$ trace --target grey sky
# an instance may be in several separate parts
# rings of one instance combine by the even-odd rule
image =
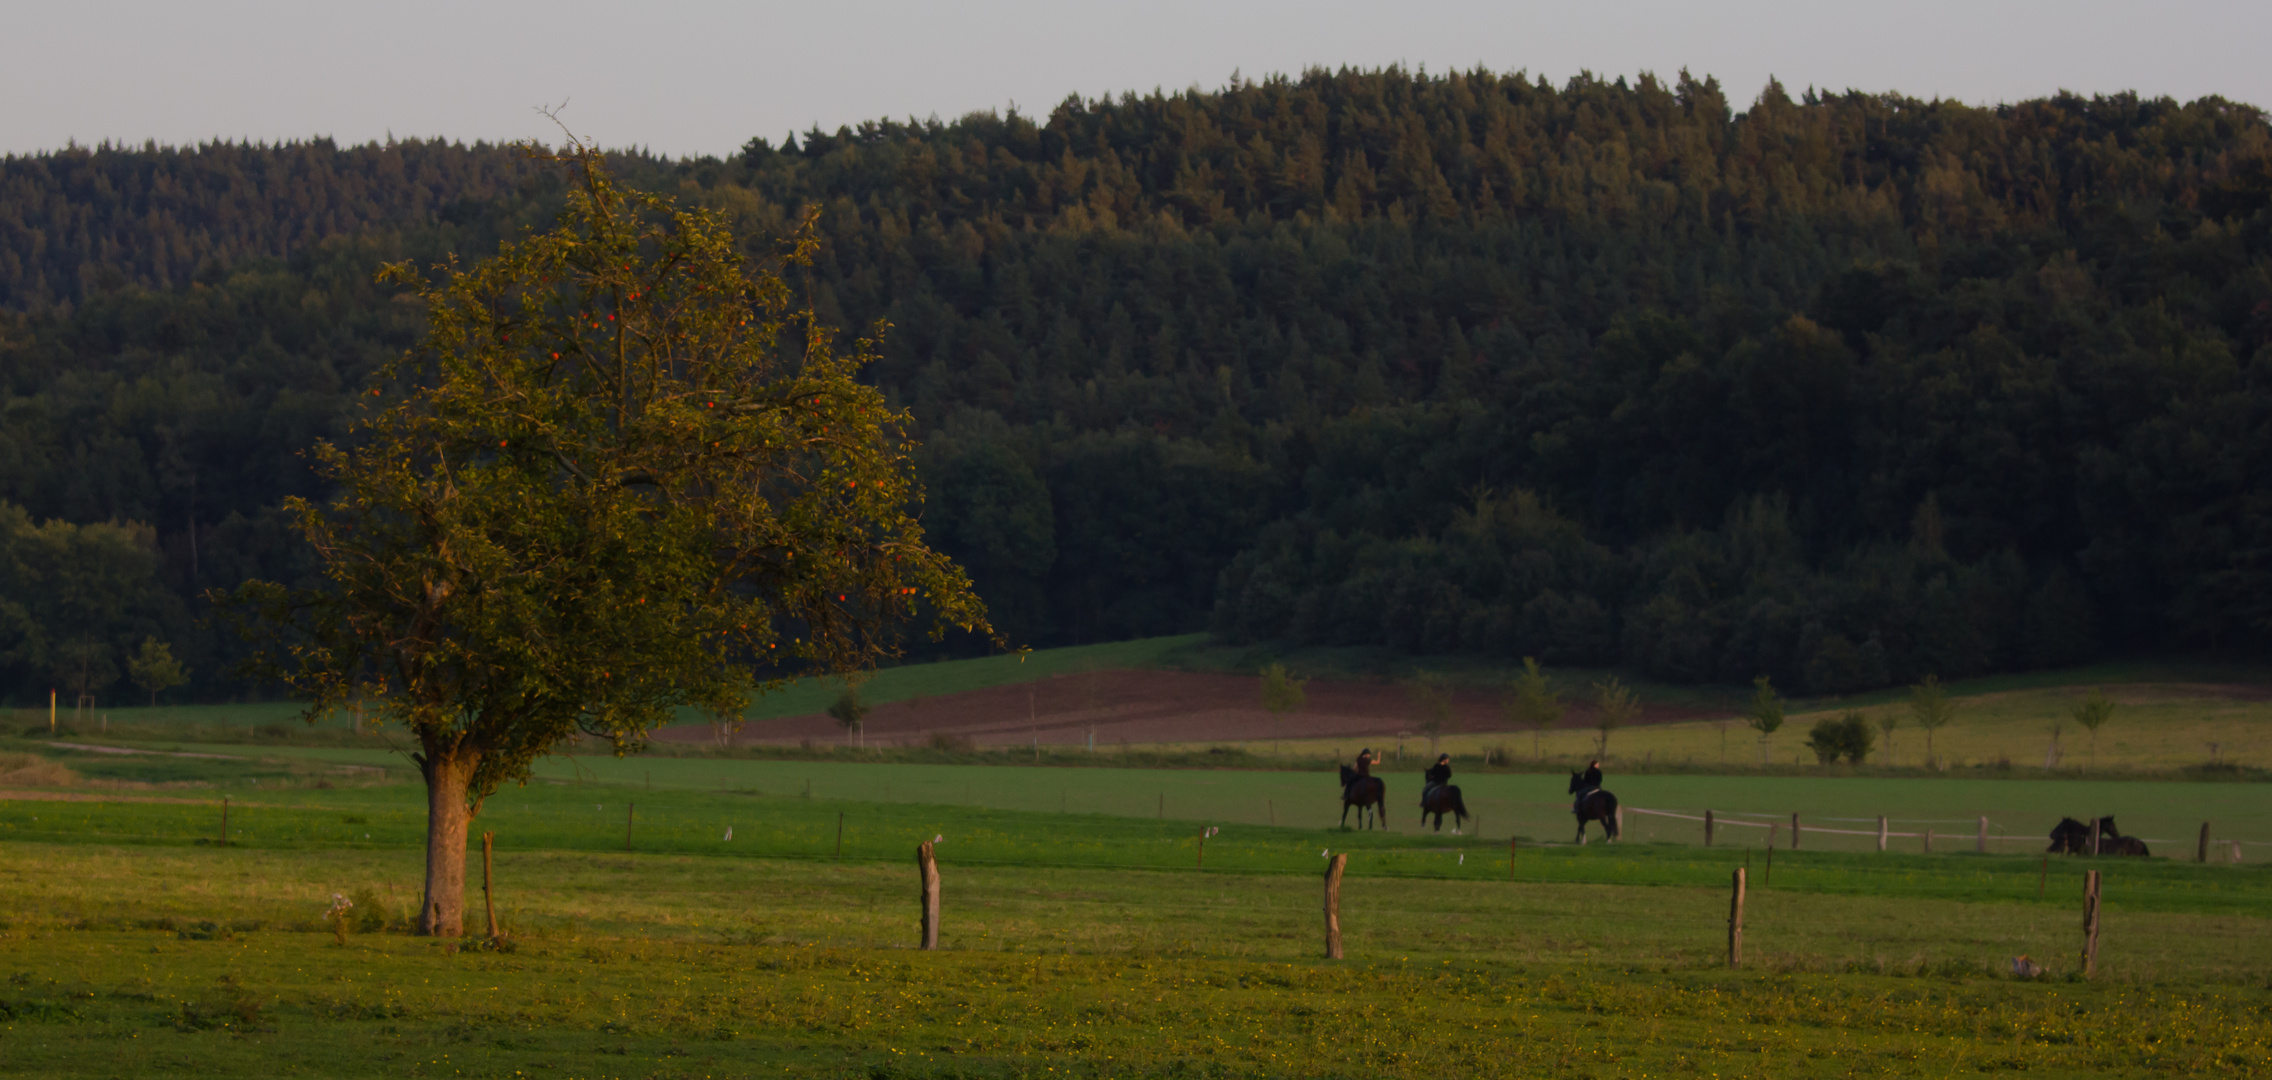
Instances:
[[[569,100],[564,117],[577,131],[610,146],[643,145],[665,154],[729,154],[748,138],[884,116],[952,116],[1011,104],[1041,114],[1068,95],[1221,85],[1235,69],[1250,77],[1320,65],[1519,69],[1560,81],[1584,69],[1612,77],[1646,71],[1718,75],[1736,103],[1748,102],[1773,73],[1795,94],[1810,85],[1997,103],[2069,90],[2272,101],[2272,2],[1950,2],[1868,3],[1719,0],[1681,3],[1243,2],[1076,3],[1021,0],[962,6],[876,0],[818,3],[366,2],[10,0],[0,18],[0,153],[105,141],[186,143],[213,137],[270,141],[327,134],[346,143],[409,135],[495,140],[555,135],[531,107]]]

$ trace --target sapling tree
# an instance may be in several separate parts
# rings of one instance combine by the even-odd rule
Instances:
[[[1431,753],[1435,753],[1442,735],[1448,728],[1453,712],[1453,695],[1449,679],[1440,672],[1423,671],[1415,673],[1407,685],[1417,727],[1429,740]]]
[[[425,896],[416,926],[430,936],[461,934],[467,830],[498,785],[528,779],[534,758],[584,736],[631,754],[681,706],[737,715],[753,696],[810,673],[852,674],[894,654],[909,624],[992,633],[965,574],[924,543],[903,416],[855,377],[877,354],[870,339],[840,349],[837,333],[795,302],[778,271],[752,262],[714,216],[616,186],[595,149],[575,145],[554,159],[572,180],[556,227],[509,242],[480,263],[385,269],[427,315],[423,342],[379,371],[350,439],[312,450],[314,468],[338,493],[326,502],[292,499],[287,508],[316,555],[321,585],[308,591],[251,581],[235,594],[244,628],[262,644],[257,667],[306,697],[309,721],[355,701],[409,730],[428,795]],[[809,260],[817,243],[811,216],[778,253],[788,262]]]
[[[1594,726],[1597,730],[1596,757],[1607,758],[1607,745],[1611,732],[1629,724],[1640,712],[1636,696],[1630,689],[1624,687],[1614,675],[1605,681],[1594,684],[1596,711]]]
[[[183,665],[173,656],[169,645],[152,637],[146,637],[136,655],[129,659],[128,668],[130,677],[135,684],[148,693],[151,705],[154,709],[158,694],[165,690],[188,682],[188,675]]]
[[[2101,689],[2094,688],[2089,697],[2075,706],[2070,714],[2077,724],[2089,733],[2089,755],[2091,766],[2095,769],[2095,740],[2097,730],[2112,718],[2116,704],[2105,697]]]
[[[1543,731],[1559,724],[1565,711],[1535,657],[1524,657],[1522,672],[1513,681],[1512,692],[1502,703],[1503,714],[1511,724],[1529,728],[1534,734],[1534,760],[1542,759],[1541,738]]]
[[[1912,718],[1925,733],[1927,740],[1926,767],[1935,767],[1934,734],[1953,720],[1956,710],[1936,675],[1929,674],[1911,688],[1909,707]]]
[[[1275,737],[1285,714],[1302,709],[1306,703],[1304,688],[1305,680],[1294,678],[1283,664],[1273,663],[1262,669],[1261,693],[1264,707],[1271,715]]]
[[[1763,764],[1772,759],[1772,737],[1786,720],[1785,704],[1773,687],[1768,676],[1762,675],[1754,679],[1755,692],[1752,706],[1746,717],[1747,725],[1759,733]]]
[[[848,681],[842,693],[828,708],[827,712],[845,731],[848,742],[858,737],[860,744],[864,746],[864,719],[873,707],[862,699],[856,683]]]

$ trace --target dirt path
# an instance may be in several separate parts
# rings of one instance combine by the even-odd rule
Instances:
[[[968,739],[979,745],[1083,745],[1093,733],[1097,744],[1260,740],[1273,738],[1386,737],[1418,730],[1418,720],[1405,688],[1392,684],[1314,680],[1306,684],[1307,707],[1277,723],[1260,705],[1260,679],[1250,676],[1147,670],[1112,670],[1059,676],[1035,682],[875,706],[865,721],[865,739],[879,745],[915,745],[939,733]],[[844,732],[828,716],[816,714],[749,723],[735,740],[737,745],[841,740]],[[1480,691],[1455,692],[1452,720],[1446,733],[1506,731],[1496,695]],[[1697,719],[1711,714],[1702,709],[1647,705],[1635,726]],[[681,725],[660,733],[659,738],[674,742],[707,742],[713,737],[707,725]],[[1582,728],[1590,725],[1591,708],[1571,703],[1560,728]]]

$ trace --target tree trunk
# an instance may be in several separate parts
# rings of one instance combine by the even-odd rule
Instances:
[[[462,935],[468,831],[475,812],[468,802],[469,783],[478,761],[478,753],[461,749],[429,746],[420,759],[421,770],[429,791],[429,819],[426,850],[425,900],[417,923],[421,936],[457,937]]]

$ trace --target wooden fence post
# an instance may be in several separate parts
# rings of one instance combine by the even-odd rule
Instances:
[[[1799,850],[1801,846],[1801,834],[1799,813],[1792,813],[1791,818],[1791,825],[1792,839],[1790,845],[1791,850]]]
[[[230,805],[228,796],[224,795],[221,819],[221,835],[220,842],[221,846],[227,846],[229,842],[228,818]]]
[[[2197,862],[2206,864],[2210,838],[2210,822],[2204,822],[2200,829]]]
[[[842,851],[844,827],[844,812],[840,810],[836,839],[834,858],[840,859]]]
[[[2093,819],[2091,824],[2090,841],[2090,854],[2095,857],[2100,855],[2100,843],[2101,819]]]
[[[1344,853],[1332,855],[1325,873],[1324,884],[1324,913],[1326,929],[1326,959],[1337,960],[1344,958],[1339,912],[1340,888],[1348,856]]]
[[[1933,832],[1930,826],[1928,825],[1923,835],[1923,842],[1922,849],[1924,853],[1931,853],[1932,849]]]
[[[1516,853],[1520,839],[1511,835],[1509,845],[1509,862],[1510,880],[1516,875]]]
[[[1740,968],[1742,960],[1742,940],[1746,882],[1746,871],[1740,867],[1732,871],[1732,895],[1728,926],[1728,965],[1731,969]]]
[[[2082,970],[2086,979],[2094,975],[2100,927],[2100,901],[2101,871],[2091,870],[2086,873],[2084,912],[2084,943],[2082,953]]]
[[[1766,850],[1763,880],[1763,887],[1770,887],[1772,875],[1772,858],[1774,850],[1771,837],[1769,845]]]
[[[1888,827],[1887,818],[1883,815],[1878,815],[1878,826],[1876,847],[1879,852],[1887,851],[1888,835]]]
[[[939,890],[940,880],[932,843],[927,841],[918,844],[917,859],[921,883],[921,930],[920,949],[935,950],[938,946],[940,903]]]
[[[1613,813],[1616,825],[1616,835],[1610,838],[1614,841],[1621,840],[1624,829],[1624,807],[1620,804]]]
[[[630,803],[627,808],[626,843],[625,848],[626,852],[632,851],[632,831],[635,818],[635,803]]]
[[[1203,869],[1204,863],[1204,846],[1209,830],[1204,828],[1198,839],[1195,869]]]
[[[1712,810],[1706,809],[1703,816],[1704,846],[1713,846],[1714,834],[1714,814]]]
[[[500,936],[494,906],[492,889],[493,869],[493,832],[485,831],[482,837],[483,869],[483,890],[487,921],[489,939],[495,942]]]
[[[2048,851],[2042,857],[2041,868],[2039,872],[2039,888],[2038,897],[2039,901],[2044,898],[2048,871]]]
[[[1976,853],[1986,853],[1988,840],[1988,820],[1984,815],[1979,817],[1976,838]]]

